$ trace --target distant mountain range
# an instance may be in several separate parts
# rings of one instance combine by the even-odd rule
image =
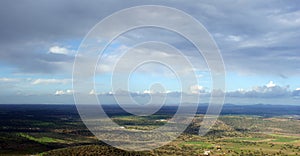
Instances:
[[[288,115],[291,116],[300,116],[300,106],[294,105],[278,105],[264,104],[244,105],[228,104],[224,104],[220,115],[256,115],[265,117],[280,116]],[[67,112],[74,115],[78,113],[75,105],[69,104],[71,105],[64,105],[42,104],[3,104],[0,107],[0,112],[4,113],[7,112],[28,112],[25,114],[30,114],[30,112],[35,112],[40,111],[45,113],[50,111],[52,115],[54,111],[59,115]],[[119,105],[113,104],[108,105],[103,105],[105,112],[110,116],[124,114],[128,115],[128,113],[122,109]],[[156,114],[174,114],[177,110],[177,106],[163,106]],[[205,114],[208,106],[208,104],[200,104],[197,111],[198,114]]]

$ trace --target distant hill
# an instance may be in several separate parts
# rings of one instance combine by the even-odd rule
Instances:
[[[244,105],[228,104],[224,104],[220,115],[255,115],[267,117],[277,116],[290,115],[300,115],[300,105],[278,105],[264,104]],[[67,113],[74,116],[79,116],[75,105],[63,105],[39,104],[41,105],[34,104],[30,105],[26,104],[20,104],[16,105],[12,104],[8,104],[6,105],[0,105],[0,109],[2,113],[7,112],[6,116],[3,117],[8,118],[16,116],[14,115],[25,114],[34,114],[39,113],[40,118],[45,114],[60,115]],[[118,105],[114,104],[109,105],[104,105],[103,107],[105,111],[109,116],[120,115],[130,115],[125,111]],[[164,106],[155,114],[175,114],[177,110],[177,106]],[[208,106],[208,104],[200,104],[197,111],[198,114],[205,114]],[[40,114],[41,111],[43,114]]]

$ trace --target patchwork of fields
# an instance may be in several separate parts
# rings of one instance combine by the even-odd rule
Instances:
[[[300,121],[298,115],[279,115],[274,116],[244,115],[241,114],[235,115],[224,114],[219,117],[217,122],[205,136],[199,136],[197,134],[203,115],[199,114],[194,118],[193,122],[180,137],[166,145],[155,150],[144,152],[129,152],[114,148],[96,139],[89,131],[81,121],[75,109],[67,106],[60,106],[48,108],[39,108],[35,107],[8,109],[9,108],[0,109],[0,155],[100,155],[203,155],[208,152],[211,155],[300,155]],[[121,126],[127,129],[133,129],[145,131],[153,129],[165,124],[173,115],[169,113],[163,113],[145,117],[137,117],[117,112],[109,116]]]

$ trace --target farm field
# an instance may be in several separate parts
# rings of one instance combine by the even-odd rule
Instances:
[[[209,132],[204,136],[199,136],[197,133],[203,117],[201,113],[195,116],[192,123],[177,139],[159,148],[149,151],[136,152],[120,150],[110,146],[96,139],[85,126],[80,119],[75,107],[71,106],[51,106],[47,105],[39,107],[33,106],[15,106],[14,108],[1,105],[0,108],[0,155],[94,155],[198,155],[203,155],[207,153],[210,155],[300,155],[300,125],[299,114],[289,114],[276,112],[273,116],[269,111],[268,115],[260,114],[239,114],[223,112]],[[172,116],[172,109],[168,108],[154,115],[145,117],[138,117],[127,114],[114,108],[108,111],[112,120],[127,129],[145,130],[143,131],[154,129],[165,124]]]

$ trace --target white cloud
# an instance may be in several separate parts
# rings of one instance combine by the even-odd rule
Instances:
[[[271,81],[267,84],[265,85],[269,88],[274,87],[277,85],[272,81]]]
[[[205,93],[205,88],[202,86],[198,85],[194,85],[190,87],[191,94],[192,93],[194,94]]]
[[[93,89],[88,93],[91,95],[97,95],[96,91]]]
[[[136,93],[139,94],[167,94],[173,92],[169,90],[164,91],[166,90],[159,90],[151,89],[149,90],[145,90],[141,93]]]
[[[97,67],[97,72],[100,73],[118,72],[120,73],[133,70],[133,67],[136,67],[136,63],[140,65],[135,72],[142,73],[164,76],[165,77],[175,77],[174,73],[166,66],[160,63],[163,63],[171,67],[176,73],[181,75],[188,76],[196,71],[203,71],[208,70],[205,61],[202,57],[198,51],[189,50],[181,49],[183,53],[172,51],[164,46],[160,44],[154,43],[147,43],[149,44],[144,44],[139,47],[131,47],[131,45],[116,47],[113,49],[106,50],[111,52],[104,54],[101,58]],[[147,39],[143,38],[140,42]],[[145,64],[140,64],[141,62],[145,62]],[[153,60],[158,61],[153,63]],[[130,42],[126,40],[125,43]],[[125,51],[129,49],[129,51]],[[197,77],[200,78],[201,76]]]
[[[34,85],[45,84],[66,84],[71,82],[71,79],[37,79],[31,82],[33,83],[30,83]]]
[[[49,48],[49,52],[51,53],[58,54],[62,54],[66,55],[72,53],[73,51],[74,50],[70,50],[64,47],[54,46],[53,46]]]
[[[226,40],[231,41],[238,42],[242,40],[242,37],[233,35],[229,35],[226,39]]]
[[[154,93],[150,90],[144,90],[143,93],[145,94],[149,94]]]
[[[0,78],[0,82],[18,82],[19,80],[20,79],[10,78]]]
[[[61,90],[57,90],[55,93],[55,95],[70,95],[74,93],[74,91],[72,90],[65,90],[67,91]]]
[[[245,93],[247,91],[245,89],[239,88],[237,91],[241,93]]]
[[[236,97],[256,98],[273,98],[286,96],[290,96],[292,92],[290,91],[289,86],[281,86],[277,85],[272,81],[271,80],[268,84],[261,86],[255,86],[250,90],[238,89],[240,90],[229,92],[227,92],[227,96]]]

